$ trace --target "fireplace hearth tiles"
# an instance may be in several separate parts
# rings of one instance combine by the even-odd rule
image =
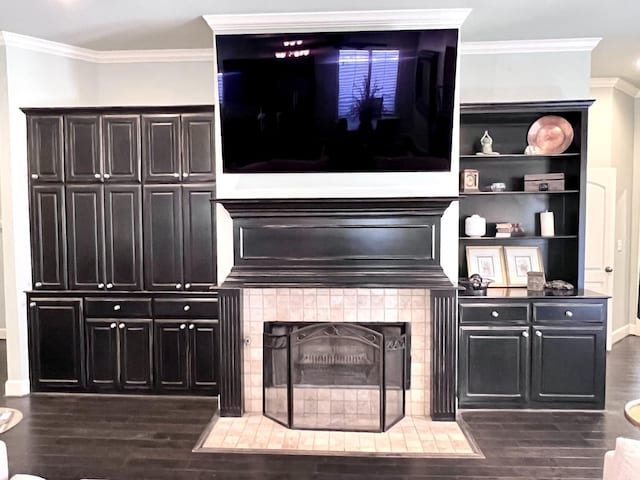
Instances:
[[[434,422],[425,417],[406,417],[387,431],[382,433],[303,430],[291,430],[256,412],[240,417],[215,417],[211,425],[194,449],[195,452],[228,453],[243,453],[309,455],[364,456],[412,457],[417,458],[436,457],[484,458],[480,451],[456,422]]]

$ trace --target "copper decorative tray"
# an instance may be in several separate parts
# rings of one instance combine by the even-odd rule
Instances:
[[[528,145],[535,147],[536,154],[559,154],[564,152],[571,145],[574,135],[573,129],[570,123],[562,117],[554,115],[548,115],[540,118],[533,123],[530,127],[527,136]]]

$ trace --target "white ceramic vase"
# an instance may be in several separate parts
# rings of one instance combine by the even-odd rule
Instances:
[[[473,215],[465,219],[465,234],[470,237],[483,237],[486,233],[486,219],[474,213]]]

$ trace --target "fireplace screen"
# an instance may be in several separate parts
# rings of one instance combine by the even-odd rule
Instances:
[[[284,323],[270,322],[265,324],[263,349],[264,355],[263,383],[264,415],[290,428],[381,432],[387,430],[404,416],[405,392],[408,359],[407,324],[297,323]]]

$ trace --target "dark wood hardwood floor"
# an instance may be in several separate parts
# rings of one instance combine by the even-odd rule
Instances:
[[[236,480],[255,479],[375,480],[380,479],[408,480],[431,479],[586,479],[601,478],[603,457],[606,450],[613,448],[616,436],[622,436],[640,439],[640,432],[629,425],[621,414],[625,401],[640,397],[640,338],[633,337],[618,343],[608,357],[607,408],[604,412],[467,411],[461,414],[487,459],[404,459],[191,453],[192,448],[216,408],[212,399],[99,396],[33,396],[25,398],[1,398],[0,404],[21,409],[26,418],[16,427],[0,436],[8,445],[11,473],[33,473],[52,480],[90,478],[129,479],[232,479]]]

